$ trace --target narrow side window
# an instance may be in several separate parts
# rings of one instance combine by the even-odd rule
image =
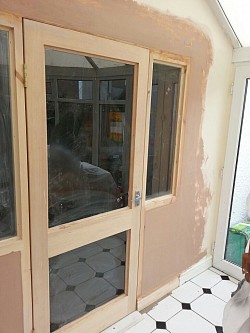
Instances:
[[[0,239],[11,237],[16,235],[16,222],[15,203],[14,180],[13,155],[12,129],[11,102],[10,66],[9,32],[4,30],[0,30]]]
[[[153,65],[152,87],[151,102],[149,138],[148,153],[147,178],[146,191],[146,198],[150,199],[175,193],[175,178],[176,174],[175,170],[179,143],[179,134],[180,130],[178,121],[180,109],[180,101],[181,79],[182,68],[165,64],[155,63]]]

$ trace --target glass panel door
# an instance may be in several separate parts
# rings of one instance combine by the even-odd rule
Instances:
[[[128,206],[128,187],[131,138],[131,122],[133,91],[134,66],[121,63],[82,55],[82,59],[77,55],[51,49],[46,49],[45,54],[46,79],[48,176],[48,222],[50,228],[81,219]],[[125,292],[126,236],[126,231],[80,247],[49,259],[50,317],[50,328],[51,332],[86,314]]]
[[[27,88],[27,111],[30,179],[31,241],[34,317],[34,327],[37,333],[51,332],[55,331],[73,333],[84,331],[89,332],[95,327],[98,332],[136,309],[138,254],[141,207],[134,204],[135,191],[142,191],[143,147],[145,137],[144,126],[147,95],[148,69],[149,54],[147,50],[63,29],[25,20],[25,51],[28,71],[37,75],[29,75],[29,88]]]
[[[223,175],[217,231],[214,255],[214,266],[223,271],[240,280],[243,278],[241,266],[243,253],[247,242],[250,237],[249,208],[249,199],[250,185],[249,178],[250,162],[249,158],[250,142],[249,131],[250,111],[250,95],[249,91],[250,75],[250,70],[249,66],[238,66],[236,69],[230,121],[226,154]]]
[[[225,253],[225,260],[226,260],[240,267],[242,264],[242,255],[245,250],[246,244],[250,237],[250,163],[250,159],[249,155],[250,151],[250,135],[249,131],[250,125],[250,87],[249,89],[250,80],[247,79],[242,113],[241,128],[238,146],[237,158],[235,167],[235,171],[231,202],[230,212],[228,224],[228,229]]]

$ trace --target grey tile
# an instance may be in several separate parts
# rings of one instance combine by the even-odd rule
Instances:
[[[115,288],[124,290],[125,286],[125,268],[124,266],[120,266],[105,273],[104,274],[104,278],[115,287]]]
[[[57,269],[65,267],[74,263],[78,261],[79,259],[71,250],[70,252],[64,253],[60,255],[50,258],[49,262],[50,268],[51,269]]]
[[[67,286],[65,282],[56,274],[52,274],[54,273],[50,274],[49,279],[50,296],[53,296],[63,291],[65,291]]]
[[[58,324],[65,324],[72,321],[77,318],[81,317],[85,312],[85,308],[86,306],[84,302],[75,293],[71,291],[65,291],[61,293],[50,298],[50,319],[51,323]]]
[[[107,252],[103,252],[91,257],[86,260],[86,263],[97,272],[104,273],[120,265],[121,263],[120,261],[109,253]]]
[[[76,286],[86,281],[95,276],[95,271],[89,267],[86,263],[82,262],[78,262],[60,269],[59,270],[57,274],[68,285]]]
[[[124,242],[120,237],[115,236],[111,236],[111,237],[106,238],[99,241],[97,241],[97,244],[106,249],[111,249],[119,246],[125,243]]]
[[[125,261],[126,259],[126,253],[125,244],[122,245],[117,247],[116,247],[110,250],[110,253],[117,258],[122,261]]]
[[[116,293],[116,289],[108,283],[108,282],[101,278],[94,278],[92,279],[87,281],[76,287],[75,292],[83,299],[86,304],[91,305],[99,305],[104,303],[115,297]]]
[[[103,248],[96,243],[93,243],[86,245],[75,250],[72,252],[80,258],[88,258],[92,256],[101,252],[102,252]]]

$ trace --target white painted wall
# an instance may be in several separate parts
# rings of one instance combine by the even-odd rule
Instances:
[[[211,40],[213,48],[213,63],[210,70],[208,78],[205,105],[205,109],[201,131],[204,145],[204,151],[205,157],[203,165],[203,173],[205,181],[211,192],[212,198],[206,213],[206,217],[207,221],[205,229],[205,235],[203,243],[203,249],[207,249],[208,255],[211,254],[211,245],[215,239],[218,215],[219,202],[221,186],[221,171],[224,161],[231,104],[231,97],[230,93],[231,87],[234,77],[234,68],[232,64],[232,45],[217,20],[214,14],[205,0],[133,0],[141,4],[153,8],[162,12],[171,14],[183,18],[189,19],[208,35]]]
[[[250,192],[250,130],[250,88],[248,85],[245,107],[244,117],[241,135],[239,153],[238,157],[237,170],[234,191],[232,208],[231,212],[230,225],[233,225],[242,222],[248,218],[246,202],[248,196]]]

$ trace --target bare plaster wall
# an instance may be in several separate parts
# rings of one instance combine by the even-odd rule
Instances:
[[[228,118],[226,106],[229,98],[228,94],[230,77],[232,72],[231,61],[231,46],[222,32],[209,8],[204,0],[193,0],[187,1],[179,0],[171,1],[145,0],[138,3],[131,0],[63,0],[59,1],[51,0],[11,0],[0,0],[0,10],[10,12],[24,17],[93,34],[127,42],[149,48],[187,56],[191,58],[191,67],[186,100],[185,128],[180,184],[176,200],[172,205],[146,212],[142,284],[142,295],[146,295],[169,281],[210,253],[211,244],[215,231],[219,191],[220,187],[219,170],[223,162]]]
[[[0,257],[0,323],[0,333],[23,333],[23,307],[22,292],[21,269],[21,257],[20,253],[12,253]]]

